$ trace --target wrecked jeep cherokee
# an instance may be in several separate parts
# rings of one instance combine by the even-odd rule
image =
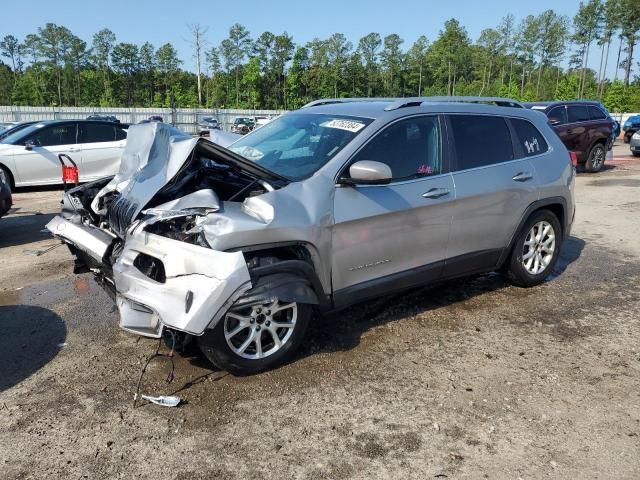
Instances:
[[[224,148],[201,138],[192,138],[163,123],[132,125],[117,175],[83,185],[65,193],[62,214],[52,219],[46,227],[69,246],[76,259],[76,272],[92,270],[101,284],[112,294],[120,313],[120,327],[132,333],[157,338],[168,332],[184,341],[195,339],[208,359],[215,365],[236,374],[257,373],[281,363],[300,345],[313,311],[326,312],[384,294],[448,278],[496,270],[504,271],[515,285],[530,286],[541,283],[553,269],[563,239],[568,237],[574,214],[573,197],[574,172],[567,151],[541,114],[504,99],[409,98],[320,100],[284,115]]]

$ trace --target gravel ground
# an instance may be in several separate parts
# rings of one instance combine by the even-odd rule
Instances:
[[[140,369],[158,343],[120,332],[112,303],[88,275],[71,275],[71,258],[64,247],[37,255],[57,243],[40,230],[58,208],[61,189],[24,190],[14,195],[15,209],[0,221],[0,323],[5,334],[0,340],[0,473],[1,478],[205,478],[254,479],[307,478],[314,479],[371,478],[600,478],[640,478],[640,223],[640,160],[628,156],[628,146],[616,147],[605,171],[595,175],[580,174],[577,181],[577,219],[554,274],[545,285],[530,289],[512,288],[499,275],[478,276],[377,300],[316,321],[301,352],[286,367],[253,377],[237,378],[212,369],[200,354],[177,357],[174,383],[166,385],[167,363],[154,362],[144,380],[143,391],[179,395],[187,403],[174,410],[147,404],[132,408],[132,396]]]

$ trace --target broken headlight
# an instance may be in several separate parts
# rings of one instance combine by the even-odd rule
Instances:
[[[198,221],[201,217],[198,215],[184,215],[184,211],[181,216],[165,219],[160,219],[148,224],[144,227],[144,231],[166,237],[171,239],[193,244],[207,248],[211,248],[206,240],[199,226]],[[141,221],[144,223],[145,219]]]

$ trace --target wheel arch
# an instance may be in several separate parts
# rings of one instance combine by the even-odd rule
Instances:
[[[562,197],[550,197],[548,198],[539,200],[529,205],[522,216],[521,220],[512,234],[509,244],[503,251],[498,262],[498,266],[502,267],[508,259],[513,249],[517,237],[523,226],[532,215],[541,210],[550,210],[557,218],[561,227],[563,241],[568,230],[567,205],[566,200]]]
[[[316,305],[322,310],[327,310],[331,308],[331,297],[321,280],[322,273],[318,271],[320,260],[319,254],[314,246],[305,242],[286,242],[251,246],[240,248],[245,257],[251,278],[252,284],[256,285],[270,279],[280,290],[285,289],[288,295],[302,303],[311,303]],[[283,281],[283,276],[297,276],[302,282]],[[259,260],[268,259],[266,263]]]
[[[12,192],[15,188],[15,175],[11,168],[4,163],[0,161],[0,168],[1,168],[8,174],[8,178]]]
[[[592,141],[587,152],[587,156],[590,153],[594,146],[598,144],[602,144],[604,146],[606,154],[606,152],[608,137],[598,137]]]

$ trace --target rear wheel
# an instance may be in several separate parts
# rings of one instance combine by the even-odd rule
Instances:
[[[597,172],[601,170],[604,164],[606,156],[606,152],[605,147],[599,143],[594,145],[589,153],[585,166],[586,171],[593,173]]]
[[[213,329],[209,329],[198,340],[199,345],[204,354],[214,365],[235,375],[246,375],[258,373],[282,364],[299,346],[304,336],[312,311],[311,305],[284,301],[274,298],[267,302],[238,308],[232,307]]]
[[[523,287],[529,287],[541,284],[552,271],[557,259],[561,244],[561,229],[560,224],[556,216],[548,210],[540,210],[532,215],[527,221],[516,238],[507,266],[507,275],[510,281],[515,285]]]

